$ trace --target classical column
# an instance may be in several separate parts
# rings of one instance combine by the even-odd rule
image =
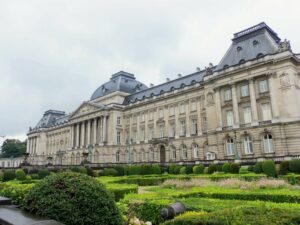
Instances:
[[[273,120],[278,120],[279,118],[279,111],[277,102],[276,93],[277,88],[274,86],[276,86],[276,82],[274,82],[275,77],[276,79],[276,74],[274,73],[270,73],[268,77],[268,81],[270,96],[271,99],[272,115]]]
[[[81,144],[80,142],[82,148],[83,147],[85,146],[85,122],[84,120],[81,124]]]
[[[80,124],[77,123],[76,126],[76,148],[79,148],[79,143],[80,143],[79,139],[80,139],[79,135],[80,131],[79,128],[80,130]]]
[[[190,106],[189,102],[188,102],[187,106],[188,104],[186,115],[186,137],[190,137],[191,130],[190,123],[190,116],[189,118],[190,112]]]
[[[202,116],[201,111],[202,113],[201,97],[199,97],[199,100],[198,98],[196,103],[197,105],[198,118],[197,123],[197,130],[198,136],[201,136],[202,134]]]
[[[29,153],[33,154],[34,152],[34,137],[32,137],[31,150],[31,152]]]
[[[98,128],[98,141],[96,142],[101,143],[103,142],[103,127],[102,129],[103,124],[103,120],[102,115],[99,119]]]
[[[252,120],[252,125],[257,125],[258,123],[258,114],[257,110],[256,97],[254,85],[254,79],[252,78],[250,79],[249,80],[249,84],[250,100],[251,104]]]
[[[145,123],[144,134],[145,138],[144,136],[145,142],[146,143],[148,143],[148,134],[149,136],[148,132],[148,128],[149,130],[148,125],[148,113],[150,112],[146,112],[144,113],[145,119]]]
[[[90,145],[91,143],[91,120],[88,120],[87,125],[87,141],[86,145]]]
[[[29,153],[30,153],[30,146],[31,140],[32,139],[28,138],[27,143],[27,148],[26,152]]]
[[[107,141],[107,126],[106,128],[107,124],[107,116],[104,116],[103,119],[103,142],[106,143]]]
[[[234,120],[234,126],[238,127],[239,125],[239,111],[237,98],[236,89],[236,84],[233,84],[231,89],[232,91],[232,100],[233,104]]]
[[[180,129],[179,113],[179,106],[177,103],[176,107],[174,104],[174,108],[175,122],[175,137],[176,139],[179,138],[181,131],[180,132],[181,127]]]
[[[216,88],[214,89],[215,93],[215,103],[216,107],[217,123],[217,128],[218,130],[222,130],[222,114],[221,105],[220,92],[220,88]]]
[[[71,124],[70,129],[70,146],[71,150],[73,147],[74,133],[74,126],[75,125]]]
[[[94,118],[93,125],[93,131],[94,129],[93,134],[93,144],[96,145],[97,143],[97,118]]]

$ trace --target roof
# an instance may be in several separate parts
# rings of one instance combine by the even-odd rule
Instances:
[[[68,122],[69,115],[66,115],[65,112],[56,110],[50,110],[46,111],[41,119],[35,127],[36,129],[41,128],[47,128],[52,126],[57,125]]]
[[[140,82],[135,79],[134,75],[123,71],[121,71],[117,73],[112,75],[110,81],[98,87],[89,100],[93,100],[106,95],[112,93],[116,91],[119,91],[131,94],[148,88],[147,86]]]

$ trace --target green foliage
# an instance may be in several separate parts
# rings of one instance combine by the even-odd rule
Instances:
[[[117,166],[113,168],[117,171],[117,175],[120,176],[124,176],[125,170],[124,166]]]
[[[26,176],[25,172],[21,169],[17,169],[15,173],[15,175],[16,179],[21,181],[26,180]]]
[[[254,172],[254,166],[253,165],[249,165],[248,168],[249,173],[250,172]]]
[[[222,167],[222,171],[226,173],[229,173],[230,171],[230,163],[224,163]]]
[[[102,184],[90,177],[79,173],[70,173],[66,172],[48,176],[33,187],[25,197],[23,204],[23,209],[31,213],[59,221],[67,225],[88,225],[92,224],[107,225],[122,225],[122,220],[120,214],[111,196]]]
[[[6,181],[14,180],[16,178],[15,171],[13,170],[5,170],[3,173],[3,179],[4,183]]]
[[[140,175],[141,173],[141,166],[139,165],[130,165],[132,166],[127,166],[125,171],[126,175]]]
[[[173,164],[171,164],[168,169],[170,175],[171,174],[179,174],[181,166]]]
[[[235,163],[231,163],[230,166],[230,173],[234,174],[238,174],[239,172],[239,164]]]
[[[112,168],[105,168],[102,173],[102,175],[107,176],[117,176],[118,175],[118,171],[116,169]]]
[[[151,165],[147,164],[145,165],[141,165],[141,175],[147,175],[151,174],[152,171],[150,170],[152,169]]]
[[[180,169],[179,173],[182,174],[187,174],[186,171],[187,170],[186,167],[182,166]]]
[[[275,177],[276,175],[276,171],[275,164],[273,160],[267,160],[265,161],[264,161],[262,165],[262,169],[265,174],[270,177]]]
[[[96,175],[92,168],[91,168],[87,166],[84,168],[86,168],[87,174],[88,175],[92,177],[95,177]]]
[[[300,173],[300,159],[294,159],[290,161],[289,162],[289,171],[296,173]]]
[[[82,166],[80,167],[79,168],[79,173],[83,174],[87,174],[87,168],[86,168]]]
[[[35,184],[23,184],[12,183],[8,184],[5,184],[0,190],[0,195],[6,197],[11,198],[13,204],[17,204],[18,205],[22,203],[25,196],[34,185]]]
[[[79,173],[80,172],[80,168],[75,166],[76,167],[71,167],[71,171],[74,172],[78,172]]]
[[[215,164],[210,164],[208,168],[208,169],[207,173],[210,174],[212,174],[217,171],[217,165]]]
[[[224,166],[222,164],[218,164],[217,167],[217,172],[223,172],[222,167]]]
[[[3,143],[2,147],[2,151],[1,156],[3,158],[18,157],[23,155],[26,151],[26,141],[22,142],[16,139],[6,139]]]
[[[205,169],[204,165],[200,164],[198,165],[193,167],[193,173],[196,174],[203,174],[204,173],[204,169]]]
[[[263,162],[258,162],[254,165],[253,170],[253,172],[258,173],[256,174],[261,173],[263,172],[262,167]]]
[[[159,165],[155,164],[151,166],[151,174],[161,174],[161,169]]]
[[[113,192],[113,194],[115,201],[119,201],[120,199],[124,198],[125,195],[131,193],[138,193],[138,185],[132,184],[107,184],[106,187],[112,194]]]
[[[42,179],[49,175],[50,175],[50,171],[47,169],[42,169],[38,171],[39,180],[40,179]]]
[[[193,165],[187,165],[186,168],[186,174],[192,174],[193,172]]]
[[[248,174],[249,172],[247,167],[240,167],[239,172],[239,174]]]
[[[39,178],[39,175],[37,174],[31,174],[30,177],[31,175],[31,179],[36,180],[40,179]]]

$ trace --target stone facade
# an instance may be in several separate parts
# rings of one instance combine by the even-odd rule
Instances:
[[[44,165],[48,163],[59,165],[79,165],[83,160],[83,153],[89,153],[87,160],[93,165],[112,163],[201,163],[220,162],[237,160],[246,163],[251,163],[269,158],[279,161],[300,156],[300,91],[299,87],[300,71],[300,57],[292,52],[288,41],[281,42],[276,33],[263,22],[252,27],[235,34],[230,48],[217,66],[210,65],[203,70],[172,80],[160,85],[148,87],[137,81],[133,75],[122,71],[112,76],[111,80],[98,88],[94,93],[90,101],[84,102],[72,113],[66,116],[62,111],[48,110],[36,127],[29,129],[27,150],[31,165]]]

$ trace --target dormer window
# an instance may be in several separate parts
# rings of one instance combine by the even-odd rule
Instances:
[[[256,40],[253,41],[253,46],[259,45],[257,44],[260,43]]]
[[[239,47],[238,45],[237,50],[239,53],[242,49],[242,47],[240,46]]]
[[[246,62],[245,59],[241,59],[239,62],[239,64],[242,64]]]
[[[164,94],[164,90],[162,90],[161,89],[160,94]]]
[[[227,64],[223,66],[223,69],[226,69],[230,66],[228,65]]]
[[[256,58],[262,58],[264,56],[262,55],[264,54],[260,53],[258,54],[257,54]]]

